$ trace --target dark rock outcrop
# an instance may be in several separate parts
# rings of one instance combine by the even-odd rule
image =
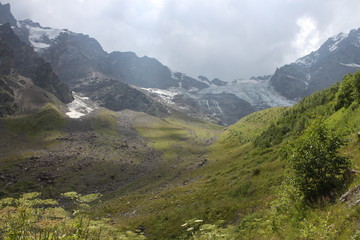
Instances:
[[[169,115],[168,109],[161,104],[155,101],[142,92],[136,89],[131,87],[127,84],[123,83],[119,81],[108,78],[99,74],[92,74],[84,79],[78,81],[74,83],[74,91],[79,92],[86,93],[93,101],[97,102],[100,106],[105,107],[111,110],[115,111],[119,111],[123,110],[128,109],[136,111],[143,112],[159,117],[164,117]]]
[[[173,80],[171,73],[169,69],[154,58],[144,57],[138,57],[135,53],[131,52],[113,52],[108,55],[109,70],[108,74],[126,83],[142,87],[149,88],[157,88],[164,89],[177,86],[177,82]]]
[[[103,50],[101,46],[95,39],[91,38],[87,35],[81,34],[75,34],[69,31],[65,31],[60,33],[58,37],[49,43],[50,47],[42,50],[38,53],[51,64],[54,70],[59,76],[59,77],[72,86],[73,81],[85,77],[92,72],[109,72],[109,65],[107,59],[107,53]]]
[[[17,21],[11,13],[10,8],[10,4],[4,4],[4,5],[0,3],[0,24],[4,24],[8,23],[12,26],[16,26],[17,25]]]
[[[186,90],[194,90],[192,89],[200,90],[209,87],[209,84],[205,83],[206,82],[199,81],[186,75],[183,73],[179,72],[175,72],[174,75],[174,79],[178,82],[179,86],[180,87]]]
[[[214,79],[210,82],[217,86],[226,86],[227,84],[227,82],[225,82],[217,78]]]
[[[6,55],[1,56],[1,63],[3,71],[8,72],[6,65],[11,66],[15,71],[21,75],[32,79],[34,84],[48,91],[58,97],[62,102],[67,103],[71,102],[73,98],[71,93],[67,86],[61,81],[58,78],[52,70],[51,65],[35,53],[32,47],[21,41],[11,28],[10,24],[4,24],[0,26],[0,44],[4,54]]]

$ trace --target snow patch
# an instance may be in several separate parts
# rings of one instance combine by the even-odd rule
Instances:
[[[33,46],[35,51],[39,51],[46,48],[50,47],[50,41],[56,39],[62,32],[66,32],[64,30],[58,29],[47,28],[39,27],[28,25],[27,24],[23,27],[26,27],[29,31],[29,40],[32,45]]]
[[[356,68],[360,68],[360,65],[359,64],[351,63],[350,64],[340,63],[340,65],[351,67]]]
[[[295,64],[304,65],[306,67],[311,67],[312,65],[315,61],[315,60],[308,55],[308,56],[303,57],[296,60],[295,63]],[[315,55],[316,57],[316,54]]]
[[[219,105],[217,101],[214,101],[214,103],[217,109],[219,110],[220,114],[223,114],[223,112]]]
[[[262,109],[270,107],[281,106],[289,106],[294,105],[295,101],[290,100],[282,96],[273,89],[269,84],[270,78],[267,81],[259,80],[247,79],[237,80],[230,82],[225,86],[214,86],[200,90],[199,93],[204,94],[208,93],[215,94],[230,93],[235,95],[240,98],[245,100],[258,109]]]
[[[67,115],[71,118],[75,118],[76,119],[86,115],[98,108],[96,104],[93,102],[87,97],[83,97],[73,92],[74,99],[75,100],[67,105],[69,110],[70,111],[65,114]]]
[[[142,89],[149,93],[158,97],[163,101],[168,104],[172,104],[172,100],[175,95],[179,94],[179,92],[177,91],[166,90],[153,88],[140,88]]]
[[[39,51],[40,49],[44,49],[50,47],[50,44],[48,44],[41,42],[36,42],[32,40],[29,39],[29,40],[33,47],[34,47],[35,51]]]
[[[338,47],[338,44],[346,38],[348,37],[348,34],[342,33],[338,34],[338,35],[331,38],[330,39],[335,42],[333,44],[329,46],[329,51],[331,52],[335,51]]]
[[[208,100],[204,99],[206,100],[204,100],[208,108],[208,110],[210,110],[211,112],[211,110]]]

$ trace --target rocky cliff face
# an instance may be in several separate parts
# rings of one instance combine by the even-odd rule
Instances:
[[[92,73],[83,79],[79,79],[73,83],[73,90],[76,92],[84,93],[100,106],[105,107],[114,111],[119,111],[127,109],[148,113],[148,114],[160,117],[164,117],[169,115],[169,110],[163,105],[149,97],[142,92],[128,85],[117,80],[114,80],[105,76],[100,73]]]
[[[17,113],[31,113],[37,111],[47,103],[51,103],[57,106],[61,109],[62,105],[57,98],[47,91],[33,84],[33,81],[18,74],[16,69],[16,63],[14,51],[7,43],[0,39],[0,117],[11,115]],[[40,68],[39,71],[43,71]]]
[[[17,21],[11,13],[10,8],[10,4],[4,4],[4,5],[0,3],[0,23],[3,24],[8,23],[12,26],[16,26],[17,25]]]
[[[145,56],[140,58],[134,52],[112,52],[109,54],[103,50],[100,44],[94,39],[85,34],[76,33],[63,29],[55,29],[44,27],[30,20],[24,20],[18,22],[19,27],[13,26],[17,34],[25,37],[39,55],[51,64],[58,76],[70,85],[78,79],[86,77],[92,72],[97,72],[122,82],[141,87],[165,89],[172,87],[180,87],[187,90],[194,89],[202,89],[208,87],[212,84],[225,84],[220,79],[214,79],[214,83],[200,78],[196,79],[179,72],[173,73],[156,59]]]
[[[67,30],[51,29],[42,27],[38,24],[28,20],[26,21],[19,21],[23,29],[29,29],[29,38],[32,45],[39,55],[49,62],[58,76],[70,85],[77,79],[86,77],[91,72],[104,72],[108,71],[107,53],[103,50],[101,46],[95,39],[91,38],[87,35],[81,34],[76,34]]]
[[[352,73],[360,69],[360,29],[358,29],[346,34],[342,33],[330,38],[316,51],[299,59],[295,62],[284,66],[276,70],[270,82],[275,89],[284,96],[290,99],[298,99],[308,95],[314,92],[330,86],[334,83],[341,80],[345,74]]]
[[[52,70],[51,65],[44,60],[35,53],[32,47],[21,41],[11,28],[10,24],[4,24],[0,26],[0,37],[1,41],[0,44],[4,46],[6,45],[8,49],[5,51],[9,54],[3,57],[8,62],[13,62],[12,65],[15,71],[21,75],[32,79],[33,83],[38,86],[48,91],[58,97],[62,102],[67,103],[71,102],[73,98],[71,93],[67,86],[61,81],[58,78]]]
[[[233,94],[222,93],[220,94],[214,94],[194,95],[187,93],[174,96],[173,101],[177,105],[183,108],[187,114],[196,118],[204,119],[222,125],[229,125],[233,124],[243,117],[255,111],[255,110],[248,102],[244,100],[239,98]]]
[[[172,78],[171,71],[165,66],[155,59],[147,57],[138,57],[135,53],[131,52],[113,52],[108,55],[109,74],[114,77],[121,80],[126,83],[142,87],[149,88],[158,88],[165,89],[171,87],[177,86],[177,84]]]

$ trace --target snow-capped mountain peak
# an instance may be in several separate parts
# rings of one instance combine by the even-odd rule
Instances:
[[[293,63],[285,65],[277,70],[270,81],[270,84],[282,95],[290,99],[299,99],[321,89],[328,87],[334,83],[341,80],[344,75],[355,71],[360,68],[360,29],[354,29],[347,33],[340,33],[330,38],[317,50],[299,59]]]

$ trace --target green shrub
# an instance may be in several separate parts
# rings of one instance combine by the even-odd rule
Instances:
[[[339,156],[338,149],[346,143],[343,136],[332,131],[327,128],[320,118],[311,125],[307,128],[299,139],[290,144],[291,148],[289,152],[289,157],[295,173],[295,182],[297,187],[304,195],[305,200],[311,202],[323,197],[328,197],[333,198],[338,190],[344,187],[346,180],[344,174],[345,171],[350,165],[348,158]]]
[[[58,206],[57,201],[50,199],[40,199],[40,193],[31,193],[23,194],[19,199],[11,198],[5,198],[0,201],[0,234],[4,240],[58,240],[62,239],[71,240],[93,240],[130,239],[145,239],[145,237],[132,232],[122,232],[116,229],[107,223],[107,219],[98,220],[96,221],[91,219],[84,210],[90,207],[86,204],[100,197],[96,194],[87,195],[83,196],[74,192],[64,193],[64,196],[69,197],[74,201],[79,208],[75,210],[71,213]]]

